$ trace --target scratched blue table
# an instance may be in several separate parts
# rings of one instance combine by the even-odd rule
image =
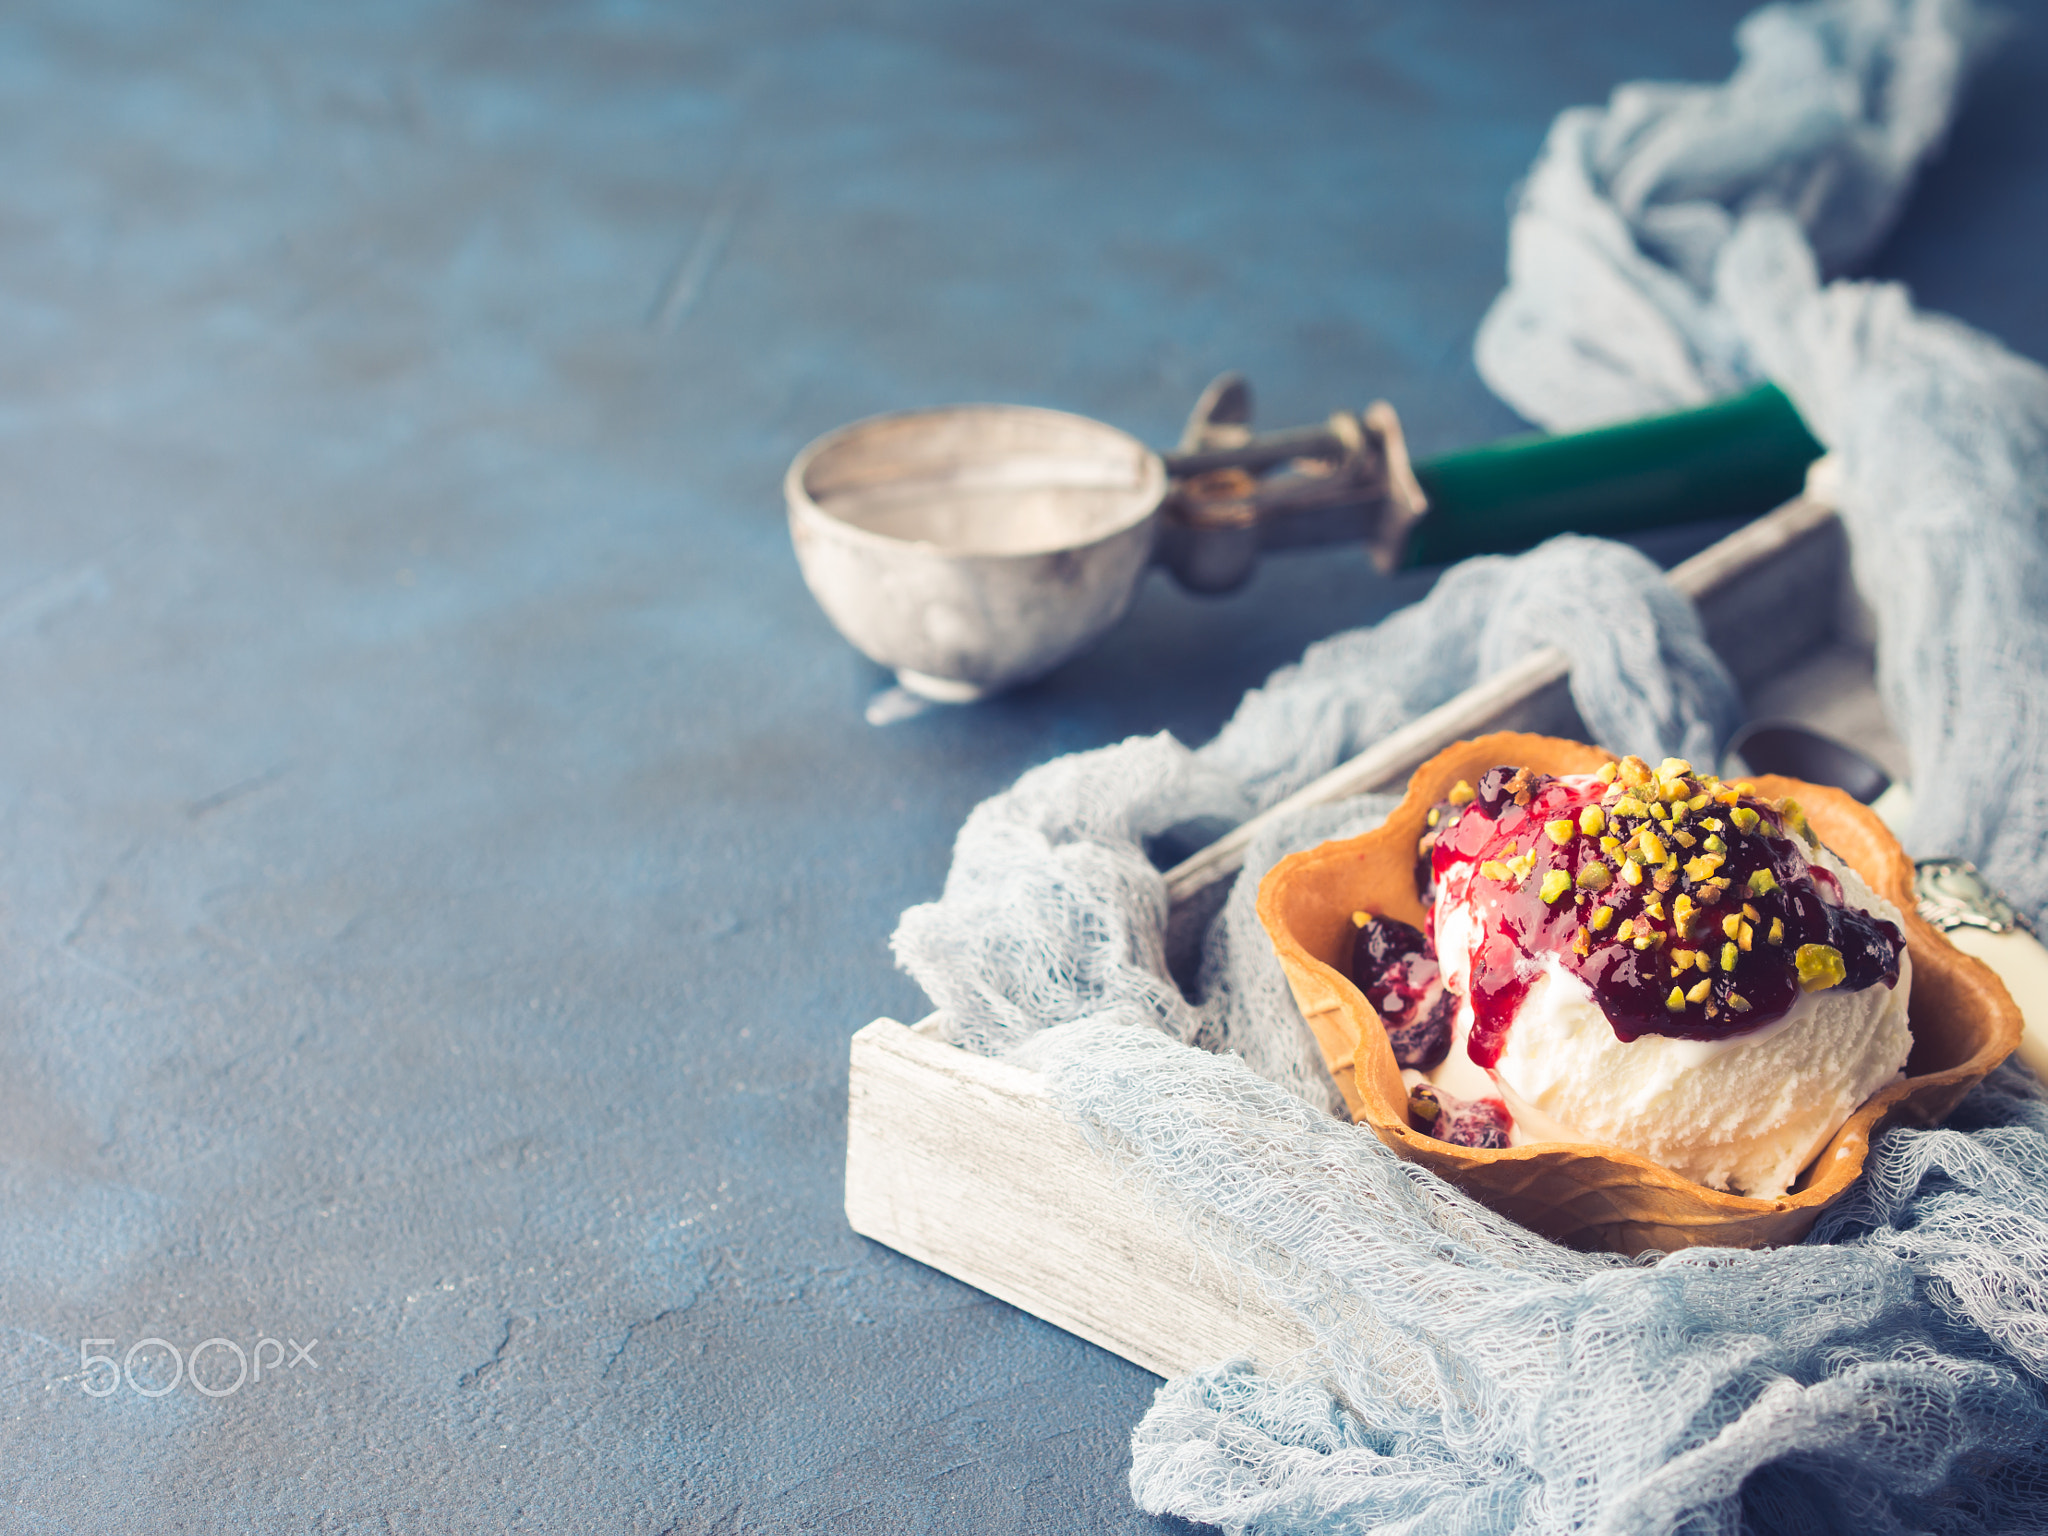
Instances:
[[[872,729],[861,707],[885,679],[838,641],[799,583],[778,504],[782,467],[813,434],[872,411],[979,398],[1059,405],[1166,442],[1212,372],[1246,370],[1276,426],[1388,395],[1425,454],[1514,429],[1469,364],[1469,338],[1501,272],[1507,202],[1554,112],[1631,77],[1722,77],[1739,6],[1120,3],[638,6],[42,4],[0,23],[0,1530],[1134,1532],[1180,1529],[1129,1507],[1126,1435],[1156,1385],[1144,1372],[848,1232],[839,1213],[847,1036],[874,1015],[924,1011],[885,948],[896,911],[938,890],[954,828],[973,803],[1050,756],[1164,728],[1199,741],[1273,665],[1424,590],[1428,572],[1382,583],[1353,552],[1271,561],[1240,597],[1197,601],[1156,580],[1101,651],[1011,699]],[[2039,17],[2000,52],[1877,268],[2034,356],[2048,355],[2048,115]]]

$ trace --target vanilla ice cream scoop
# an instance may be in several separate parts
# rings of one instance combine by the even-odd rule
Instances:
[[[1470,1134],[1468,1104],[1484,1106],[1509,1142],[1598,1142],[1625,1148],[1708,1186],[1763,1198],[1782,1196],[1858,1105],[1901,1071],[1912,1045],[1906,1014],[1911,977],[1899,913],[1815,840],[1795,802],[1769,802],[1668,758],[1656,771],[1630,757],[1590,775],[1554,778],[1503,766],[1458,789],[1433,815],[1425,845],[1436,887],[1430,925],[1441,986],[1456,1006],[1448,1050],[1426,1070],[1409,1070],[1415,1126],[1450,1139]],[[1372,945],[1361,922],[1360,955]]]
[[[1784,1193],[1859,1104],[1899,1073],[1912,1046],[1907,1019],[1911,960],[1901,953],[1897,985],[1802,992],[1778,1020],[1719,1039],[1686,1039],[1647,1033],[1622,1042],[1586,983],[1551,955],[1521,1002],[1491,1073],[1491,1082],[1513,1119],[1512,1144],[1540,1141],[1602,1142],[1625,1148],[1708,1186],[1768,1198]],[[1447,988],[1462,995],[1474,942],[1486,921],[1485,903],[1444,903],[1440,894],[1438,928]],[[1838,878],[1848,903],[1898,926],[1899,912],[1823,848],[1814,859]],[[1452,1052],[1466,1046],[1454,1024]],[[1469,1034],[1470,1005],[1460,1015]]]

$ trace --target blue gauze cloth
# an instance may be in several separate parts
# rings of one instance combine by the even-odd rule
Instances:
[[[2048,1527],[2048,1108],[2022,1068],[2002,1068],[1938,1131],[1892,1130],[1806,1245],[1758,1253],[1698,1250],[1644,1262],[1572,1253],[1502,1220],[1349,1124],[1252,910],[1259,876],[1285,852],[1377,825],[1392,802],[1376,796],[1304,811],[1262,836],[1204,939],[1193,1001],[1167,976],[1165,892],[1145,842],[1191,819],[1242,820],[1559,631],[1574,635],[1572,694],[1592,734],[1617,750],[1708,759],[1735,716],[1734,692],[1687,607],[1639,554],[1597,541],[1564,538],[1517,558],[1466,561],[1409,611],[1318,645],[1247,698],[1218,738],[1196,752],[1160,736],[1053,761],[976,810],[963,828],[941,900],[904,914],[895,945],[958,1044],[1033,1066],[1097,1148],[1180,1218],[1199,1248],[1306,1324],[1314,1349],[1263,1374],[1238,1361],[1167,1383],[1133,1436],[1132,1490],[1140,1506],[1247,1532],[1739,1531],[2007,1531]],[[1880,616],[1879,683],[1911,753],[1921,809],[1914,851],[1972,856],[2032,912],[2044,907],[2048,792],[2048,374],[1963,326],[1916,312],[1896,287],[1820,280],[1875,246],[1946,127],[1980,28],[1961,4],[1838,0],[1759,11],[1742,27],[1740,69],[1722,86],[1636,85],[1557,121],[1511,231],[1511,283],[1481,329],[1481,370],[1504,398],[1548,426],[1576,426],[1702,400],[1765,376],[1780,382],[1836,457],[1858,581]]]

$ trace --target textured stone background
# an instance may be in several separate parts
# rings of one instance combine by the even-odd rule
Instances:
[[[1051,755],[1165,727],[1200,740],[1271,665],[1420,591],[1343,554],[1271,562],[1244,596],[1201,603],[1156,580],[1101,652],[1007,702],[870,729],[860,707],[881,682],[811,606],[786,545],[778,477],[811,435],[876,410],[978,398],[1060,404],[1166,442],[1211,372],[1246,369],[1274,425],[1388,394],[1425,454],[1513,429],[1470,368],[1469,337],[1502,268],[1506,201],[1554,112],[1635,76],[1721,77],[1740,5],[1109,2],[633,5],[45,3],[0,17],[0,1169],[0,1530],[1165,1531],[1129,1508],[1125,1438],[1155,1384],[1139,1370],[851,1234],[839,1213],[847,1036],[870,1016],[923,1010],[885,951],[896,911],[938,890],[952,832],[971,804]],[[2048,353],[2043,18],[2033,15],[1992,68],[1879,268],[2037,357]],[[120,1355],[146,1338],[317,1341],[312,1360],[209,1398],[147,1345],[111,1396],[79,1364],[82,1338]],[[215,1345],[200,1379],[232,1382],[233,1357]]]

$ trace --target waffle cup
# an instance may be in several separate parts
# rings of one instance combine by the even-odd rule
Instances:
[[[1489,1151],[1452,1145],[1410,1128],[1408,1093],[1379,1017],[1348,974],[1354,911],[1369,910],[1421,927],[1425,918],[1415,879],[1416,851],[1428,810],[1460,779],[1476,782],[1487,769],[1506,763],[1557,775],[1595,772],[1612,754],[1575,742],[1518,733],[1500,733],[1453,745],[1416,770],[1400,808],[1373,832],[1292,855],[1275,866],[1262,881],[1257,910],[1354,1121],[1368,1125],[1395,1152],[1430,1169],[1500,1213],[1556,1241],[1583,1249],[1629,1253],[1703,1246],[1754,1248],[1795,1242],[1859,1175],[1872,1137],[1883,1124],[1935,1125],[2020,1041],[2022,1016],[1995,973],[1954,947],[1915,912],[1912,863],[1876,814],[1838,790],[1774,776],[1753,776],[1760,796],[1797,798],[1820,839],[1901,912],[1912,969],[1909,1021],[1914,1041],[1903,1078],[1880,1089],[1855,1111],[1785,1196],[1767,1200],[1713,1190],[1614,1145],[1554,1142]]]

